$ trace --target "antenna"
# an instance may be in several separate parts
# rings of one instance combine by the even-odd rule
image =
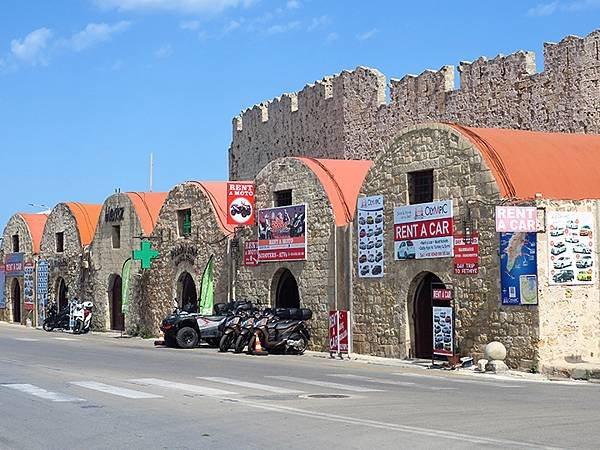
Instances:
[[[150,156],[150,163],[149,170],[150,168],[149,175],[150,175],[149,180],[149,191],[152,192],[153,176],[153,154],[151,151]]]

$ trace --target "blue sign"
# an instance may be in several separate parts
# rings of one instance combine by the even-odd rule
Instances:
[[[6,256],[5,261],[5,266],[6,276],[23,276],[24,272],[23,262],[24,258],[23,253],[11,253]]]
[[[0,309],[2,309],[6,308],[5,298],[4,294],[5,280],[5,267],[4,265],[0,265]]]
[[[509,232],[505,233],[500,233],[500,259],[501,281],[501,296],[503,305],[537,305],[537,261],[536,257],[537,243],[536,233],[524,233]]]
[[[47,306],[48,292],[48,280],[49,266],[48,262],[44,261],[39,261],[37,265],[37,288],[38,310],[38,323],[40,324],[44,322],[45,318],[45,307]]]

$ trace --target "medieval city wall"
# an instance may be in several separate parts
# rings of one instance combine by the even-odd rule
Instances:
[[[378,71],[364,66],[329,77],[306,86],[299,93],[287,94],[249,108],[233,119],[233,138],[229,153],[230,179],[251,179],[270,161],[282,156],[299,155],[326,158],[351,159],[373,159],[390,144],[392,140],[403,128],[417,123],[447,121],[475,127],[495,127],[531,130],[588,133],[600,133],[600,29],[584,37],[568,36],[558,43],[544,43],[544,71],[535,73],[535,53],[522,51],[506,56],[500,55],[493,59],[479,58],[475,62],[459,62],[460,87],[455,89],[455,71],[453,66],[444,66],[438,71],[427,70],[417,76],[408,75],[399,80],[391,79],[389,83],[389,104],[386,100],[386,78]]]

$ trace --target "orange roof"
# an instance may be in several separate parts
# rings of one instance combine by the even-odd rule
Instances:
[[[103,205],[93,204],[84,204],[76,202],[65,202],[64,204],[69,208],[75,219],[79,234],[82,247],[90,244],[93,238],[100,214]]]
[[[336,226],[342,226],[352,222],[356,210],[357,198],[367,173],[373,162],[366,160],[348,160],[320,159],[301,157],[293,157],[300,161],[315,173],[328,196],[333,210]]]
[[[455,124],[449,124],[476,145],[497,181],[502,196],[506,198],[534,198],[537,192],[546,198],[559,199],[569,199],[600,198],[600,135],[539,132],[503,129],[487,129],[466,127]]]
[[[48,217],[48,213],[37,213],[33,214],[21,213],[17,213],[24,221],[28,228],[31,237],[33,249],[33,254],[38,254],[40,250],[42,235]]]
[[[168,194],[165,192],[127,192],[126,194],[133,204],[141,224],[143,234],[149,236],[152,232],[155,226],[161,208]]]
[[[202,189],[209,199],[212,205],[220,227],[225,234],[232,234],[235,226],[227,224],[227,182],[207,182],[191,181],[191,183],[195,183],[201,186]]]

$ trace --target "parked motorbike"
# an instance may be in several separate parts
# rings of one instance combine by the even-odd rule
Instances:
[[[224,352],[228,351],[235,342],[241,331],[241,324],[245,321],[247,317],[252,315],[255,310],[250,302],[240,302],[235,308],[232,314],[226,319],[222,325],[222,336],[219,343],[219,351]]]
[[[254,334],[254,330],[256,321],[260,320],[262,316],[260,313],[257,312],[248,316],[241,324],[239,332],[237,337],[235,341],[234,350],[235,353],[241,353],[246,346],[250,341],[251,338]]]
[[[73,317],[74,321],[73,334],[83,334],[89,332],[91,323],[92,315],[93,303],[90,301],[86,301],[81,303],[77,303],[74,307]]]
[[[282,319],[271,311],[266,310],[264,315],[254,326],[254,334],[252,335],[248,344],[248,353],[254,352],[256,338],[259,338],[263,347],[270,353],[289,353],[300,354],[304,353],[307,348],[310,337],[310,334],[305,324],[304,320],[292,319]],[[305,317],[308,321],[312,316],[312,312],[307,309],[300,310],[299,317]]]
[[[69,329],[69,314],[70,308],[68,305],[64,307],[59,311],[56,303],[51,303],[51,304],[48,310],[46,318],[43,323],[43,330],[50,332],[56,329]]]

